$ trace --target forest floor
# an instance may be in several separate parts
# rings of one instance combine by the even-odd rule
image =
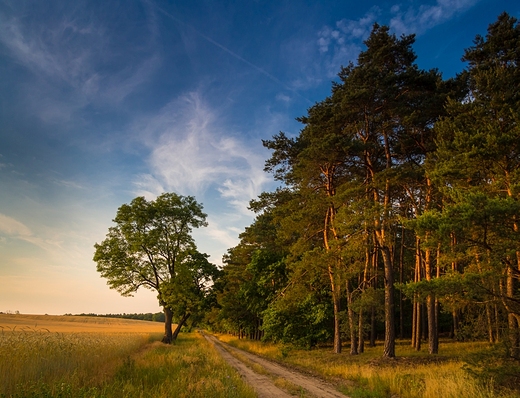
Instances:
[[[231,346],[219,340],[214,336],[203,334],[206,339],[213,344],[215,348],[229,364],[235,368],[239,373],[254,389],[257,393],[259,398],[283,398],[297,396],[328,398],[344,398],[347,396],[340,392],[332,385],[320,379],[286,367],[253,354]]]

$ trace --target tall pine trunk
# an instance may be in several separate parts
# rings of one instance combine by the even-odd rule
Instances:
[[[456,309],[455,308],[452,312],[452,327],[451,338],[454,339],[458,333],[459,327],[459,315],[460,311]],[[450,240],[450,249],[453,256],[457,242],[456,234],[452,233],[451,233]],[[456,261],[452,261],[451,265],[452,271],[453,273],[458,272],[458,265]]]
[[[437,326],[436,303],[435,295],[432,293],[428,293],[426,303],[427,311],[428,331],[429,353],[432,354],[438,354],[438,330]],[[432,281],[432,256],[431,249],[427,248],[424,254],[425,276],[427,281]]]
[[[333,284],[332,289],[333,302],[334,324],[334,336],[333,351],[337,354],[341,353],[342,346],[341,339],[341,331],[340,310],[341,312],[340,303],[340,290],[339,286]]]
[[[375,347],[377,335],[376,330],[376,309],[373,304],[370,308],[370,344],[369,342],[370,347]],[[379,251],[374,249],[371,256],[372,262],[372,273],[374,276],[371,283],[374,290],[378,289],[378,265],[379,261],[378,256]]]
[[[510,349],[510,356],[515,359],[520,359],[520,314],[514,312],[510,310],[509,305],[505,306],[508,313],[508,331],[511,348]],[[508,301],[514,298],[516,287],[513,264],[507,265],[506,276],[506,293]],[[511,177],[510,173],[506,171],[507,191],[509,197],[514,198],[515,196],[511,187]],[[520,232],[520,227],[516,216],[513,216],[513,228],[516,233]],[[516,251],[516,271],[520,273],[520,251]]]
[[[341,319],[340,315],[341,307],[341,278],[340,274],[341,266],[341,261],[338,257],[332,264],[328,261],[328,273],[331,285],[331,290],[333,302],[334,320],[334,353],[340,354],[342,347],[341,336]],[[338,236],[335,229],[335,220],[336,210],[332,201],[331,201],[324,220],[323,239],[324,247],[327,253],[331,251],[331,246],[329,240],[338,241]],[[334,174],[334,166],[322,168],[322,172],[326,177],[326,194],[330,199],[335,195]]]
[[[358,353],[360,354],[364,352],[364,344],[365,346],[364,338],[363,317],[363,309],[361,308],[359,312],[358,323]]]
[[[412,340],[411,345],[419,352],[421,348],[421,305],[418,298],[418,294],[414,294],[413,305],[412,332]],[[415,250],[416,258],[415,269],[414,282],[418,282],[422,279],[421,276],[421,272],[422,254],[420,248],[420,237],[416,235],[416,245]]]
[[[347,310],[349,326],[350,334],[350,355],[358,355],[358,343],[356,333],[357,325],[356,325],[354,312],[352,307],[353,301],[353,293],[350,286],[350,282],[347,278],[346,284],[347,306],[348,306]]]
[[[392,260],[390,251],[388,247],[385,246],[381,248],[384,266],[385,284],[385,336],[383,356],[390,358],[395,357],[395,325],[394,284]]]
[[[401,228],[401,236],[399,260],[399,283],[402,284],[404,283],[404,259],[405,237],[405,229],[403,225]],[[399,292],[399,336],[401,339],[404,338],[404,324],[403,297],[403,293],[401,289]]]
[[[375,230],[377,242],[382,255],[384,270],[384,282],[385,336],[383,353],[383,357],[391,358],[395,357],[395,342],[396,334],[395,327],[394,280],[393,259],[392,252],[389,246],[387,234],[388,234],[391,215],[391,201],[390,182],[387,178],[385,182],[383,200],[381,201],[376,189],[374,193],[375,203],[383,205],[381,217],[376,220],[376,226]],[[391,170],[392,166],[392,156],[390,148],[390,143],[387,130],[383,130],[383,136],[386,161],[386,171]]]
[[[369,284],[369,279],[370,265],[372,260],[372,256],[369,243],[369,236],[366,232],[365,246],[366,244],[365,255],[365,266],[363,274],[362,291],[364,291],[368,288]],[[360,306],[358,318],[358,353],[360,354],[364,352],[365,341],[364,330],[364,307]]]
[[[508,311],[508,328],[510,347],[510,356],[516,359],[520,359],[520,324],[518,315],[513,313],[509,308],[509,305],[505,307]],[[508,267],[507,271],[506,284],[506,291],[507,299],[514,297],[515,289],[515,282],[512,268]]]

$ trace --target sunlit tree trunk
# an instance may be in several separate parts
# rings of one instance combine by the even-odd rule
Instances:
[[[334,353],[340,354],[342,349],[341,338],[341,333],[340,312],[341,310],[340,305],[340,290],[339,286],[333,286],[333,299],[334,321],[334,345],[333,347]]]
[[[486,327],[488,336],[488,340],[491,345],[494,341],[493,336],[493,323],[491,315],[491,310],[489,300],[486,300],[485,304],[486,320]],[[475,261],[477,265],[478,270],[481,275],[483,274],[482,264],[481,263],[481,259],[479,253],[475,253]],[[481,281],[482,285],[485,286],[487,285],[486,280],[482,276]]]
[[[508,330],[510,345],[510,355],[512,358],[519,359],[520,357],[520,332],[519,328],[520,324],[518,315],[515,315],[506,305],[506,309],[508,310]],[[507,298],[513,297],[515,292],[514,274],[512,268],[508,267],[507,271],[506,292]]]
[[[371,309],[371,314],[370,333],[370,347],[375,347],[376,345],[376,339],[377,335],[376,330],[376,310],[374,306],[372,306]]]
[[[500,340],[500,326],[499,317],[500,315],[497,303],[495,302],[494,307],[494,311],[495,331],[495,341],[498,343]]]
[[[358,343],[356,333],[357,326],[355,320],[355,315],[352,307],[353,299],[353,293],[350,285],[350,281],[347,279],[346,284],[347,306],[348,306],[347,310],[349,326],[350,334],[350,355],[358,355]]]
[[[417,316],[416,295],[414,294],[412,306],[412,328],[411,343],[411,347],[416,348],[416,342],[417,326],[417,322],[416,320]]]
[[[328,273],[331,285],[331,290],[333,302],[334,320],[334,342],[333,347],[334,353],[341,353],[342,348],[341,335],[341,320],[340,316],[341,308],[341,300],[340,269],[339,258],[332,263],[328,261]],[[337,238],[334,228],[334,223],[335,209],[333,205],[329,206],[325,221],[323,236],[325,249],[328,253],[331,249],[329,241],[329,232],[332,232],[333,239]],[[332,186],[331,175],[328,176],[328,181],[330,181],[331,187],[328,187],[328,196],[334,196],[334,190]]]
[[[377,241],[377,245],[382,255],[384,270],[384,295],[385,327],[385,336],[383,352],[383,357],[395,357],[395,331],[394,276],[393,264],[391,250],[388,241],[388,225],[390,221],[391,214],[390,181],[386,179],[382,199],[375,188],[374,192],[374,197],[376,204],[383,204],[381,215],[376,217],[375,230],[375,234]],[[383,135],[386,164],[386,170],[392,169],[392,158],[388,135],[387,131],[383,131]]]
[[[459,311],[455,309],[452,312],[452,332],[450,337],[453,339],[457,335],[459,326]],[[450,240],[450,249],[452,253],[452,256],[455,251],[455,247],[457,243],[457,241],[456,237],[454,233],[451,233]],[[452,272],[458,272],[458,266],[456,261],[452,261],[451,266]]]
[[[164,305],[163,309],[165,317],[165,332],[163,337],[162,342],[166,344],[170,344],[173,340],[172,326],[172,322],[173,314],[171,309]]]
[[[363,313],[363,309],[360,309],[358,319],[358,353],[360,354],[364,352],[364,336]]]
[[[429,352],[431,354],[438,354],[438,336],[436,310],[435,301],[435,297],[433,293],[429,293],[427,297],[426,307],[427,307],[428,332]],[[424,255],[425,275],[427,281],[432,281],[432,257],[431,248],[426,248]]]
[[[362,288],[363,292],[368,287],[369,279],[370,266],[372,259],[371,251],[369,244],[369,236],[366,232],[366,238],[365,243],[366,247],[365,252],[365,266],[363,274]],[[363,307],[360,307],[358,318],[358,353],[360,354],[364,352],[365,339],[364,326],[364,311]]]
[[[436,336],[437,344],[437,348],[438,350],[439,338],[439,306],[440,306],[438,298],[436,296],[435,301],[435,320],[437,331],[436,329],[437,334]],[[439,243],[437,248],[436,265],[436,277],[440,279],[441,273],[441,268],[440,264],[441,258],[441,244]]]
[[[412,333],[412,345],[418,352],[421,348],[421,305],[418,298],[418,294],[414,294],[413,305]],[[415,259],[416,257],[414,280],[414,282],[418,282],[422,279],[421,276],[421,268],[422,256],[420,248],[420,240],[419,236],[416,236]]]
[[[395,320],[394,289],[393,270],[390,251],[387,246],[382,248],[382,253],[385,271],[385,340],[383,354],[384,357],[395,357]]]
[[[399,260],[399,282],[401,285],[404,281],[404,259],[405,237],[405,229],[403,225],[401,228],[401,240]],[[403,298],[403,293],[401,289],[399,292],[399,336],[401,339],[404,338],[404,321]]]
[[[506,306],[508,313],[508,324],[510,344],[511,345],[510,356],[517,359],[520,358],[520,318],[519,314],[515,314]],[[513,298],[515,294],[516,286],[513,265],[508,265],[506,273],[507,282],[506,283],[506,294],[508,299]],[[507,193],[510,198],[515,198],[511,187],[512,186],[510,173],[506,170],[505,176],[507,187]],[[513,228],[516,233],[520,232],[520,227],[516,216],[513,216]],[[520,275],[520,252],[516,251],[516,267]]]

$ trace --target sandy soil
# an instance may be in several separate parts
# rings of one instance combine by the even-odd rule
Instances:
[[[223,343],[213,336],[204,334],[204,337],[213,344],[223,357],[231,366],[235,367],[242,376],[255,390],[260,398],[274,398],[291,397],[291,395],[275,386],[271,378],[265,375],[258,374],[248,367],[241,361],[230,353],[236,353],[240,357],[246,358],[248,362],[259,365],[268,372],[271,377],[284,379],[297,386],[301,387],[306,392],[305,397],[334,398],[345,398],[346,396],[335,389],[331,384],[327,383],[322,380],[299,372],[293,369],[287,368],[281,365]]]

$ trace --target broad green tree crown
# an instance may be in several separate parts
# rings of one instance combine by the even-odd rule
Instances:
[[[187,273],[200,272],[196,265],[206,269],[207,263],[206,257],[198,252],[191,233],[193,228],[206,226],[206,215],[202,210],[202,206],[191,196],[184,197],[173,193],[165,193],[148,202],[143,196],[133,199],[130,204],[124,204],[118,210],[114,220],[115,226],[110,227],[105,240],[95,244],[94,260],[97,264],[97,271],[106,279],[109,286],[125,296],[130,296],[141,287],[154,290],[158,293],[159,304],[165,309],[165,336],[163,341],[170,343],[172,338],[171,324],[173,313],[180,312],[176,307],[177,303],[186,310],[181,318],[185,321],[196,305],[188,305],[182,300],[174,300],[168,295],[178,294],[179,290],[171,288],[178,285],[177,280],[181,279],[186,284],[199,283],[200,277],[190,278]],[[195,290],[200,293],[197,286]],[[189,301],[193,301],[193,296]]]

